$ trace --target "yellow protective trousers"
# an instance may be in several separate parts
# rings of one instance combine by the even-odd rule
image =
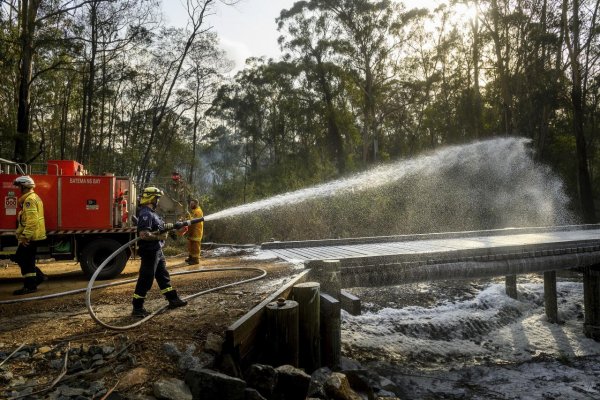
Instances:
[[[188,252],[190,257],[195,258],[200,258],[201,250],[201,242],[199,241],[192,240],[188,240]]]

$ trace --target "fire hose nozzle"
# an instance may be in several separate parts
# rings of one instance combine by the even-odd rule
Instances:
[[[172,230],[176,230],[186,226],[190,226],[197,223],[202,222],[204,221],[204,217],[200,217],[202,218],[197,218],[189,220],[184,221],[180,221],[173,224],[165,224],[165,228],[161,229],[160,232],[166,232]]]
[[[202,218],[198,218],[184,221],[176,222],[173,229],[179,229],[185,226],[189,226],[194,224],[199,223],[204,221],[204,217],[200,217]]]

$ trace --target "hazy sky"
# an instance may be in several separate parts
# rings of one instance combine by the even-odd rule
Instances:
[[[279,16],[281,9],[288,9],[298,0],[240,0],[237,4],[230,6],[225,5],[217,0],[215,14],[208,17],[207,22],[212,26],[218,34],[222,47],[236,64],[233,73],[243,68],[245,59],[252,56],[258,57],[263,56],[276,58],[281,54],[277,41],[279,34],[275,20]],[[163,9],[170,25],[185,26],[188,18],[183,4],[187,0],[163,0]],[[417,7],[427,7],[431,8],[448,0],[401,0],[407,8]],[[235,0],[225,0],[230,3]]]
[[[279,35],[275,21],[282,9],[291,7],[296,0],[240,0],[238,4],[231,6],[226,6],[217,1],[216,13],[208,18],[207,22],[214,27],[220,38],[221,46],[228,54],[229,58],[236,63],[235,71],[243,67],[245,59],[252,56],[265,56],[275,58],[281,54],[277,42]],[[185,26],[188,17],[180,0],[163,0],[163,9],[170,25]]]

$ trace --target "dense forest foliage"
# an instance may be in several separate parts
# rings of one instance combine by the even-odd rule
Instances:
[[[273,21],[280,33],[281,59],[248,59],[246,67],[231,78],[226,74],[233,68],[219,47],[219,38],[210,30],[209,15],[225,4],[216,0],[186,0],[189,19],[186,29],[163,25],[158,0],[2,0],[0,10],[0,119],[0,157],[23,162],[40,163],[50,159],[76,159],[96,174],[107,171],[134,176],[139,184],[156,181],[177,169],[204,196],[204,207],[208,212],[355,173],[377,164],[408,157],[446,145],[466,143],[496,136],[519,136],[531,138],[537,159],[557,171],[564,179],[583,222],[596,222],[594,199],[598,197],[600,90],[600,45],[599,0],[465,0],[441,4],[435,9],[411,9],[398,0],[300,0]]]

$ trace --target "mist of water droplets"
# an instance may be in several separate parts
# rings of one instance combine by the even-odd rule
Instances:
[[[382,228],[381,234],[395,234],[411,232],[433,232],[442,230],[485,229],[531,225],[557,225],[577,222],[569,209],[569,201],[561,181],[549,168],[534,161],[530,147],[530,140],[522,138],[501,138],[464,145],[447,147],[425,155],[388,164],[345,178],[228,209],[206,216],[206,221],[252,217],[262,219],[261,228],[270,223],[280,225],[280,229],[269,225],[267,230],[271,235],[280,236],[282,240],[295,239],[308,235],[324,237],[379,233],[370,225],[377,224]],[[295,218],[304,215],[310,228],[293,235],[282,218]],[[245,229],[252,229],[252,225],[245,221]],[[274,215],[278,216],[276,221],[266,221]],[[354,228],[363,225],[364,233]],[[227,223],[230,231],[236,224]],[[298,226],[302,221],[295,221],[293,226]]]

